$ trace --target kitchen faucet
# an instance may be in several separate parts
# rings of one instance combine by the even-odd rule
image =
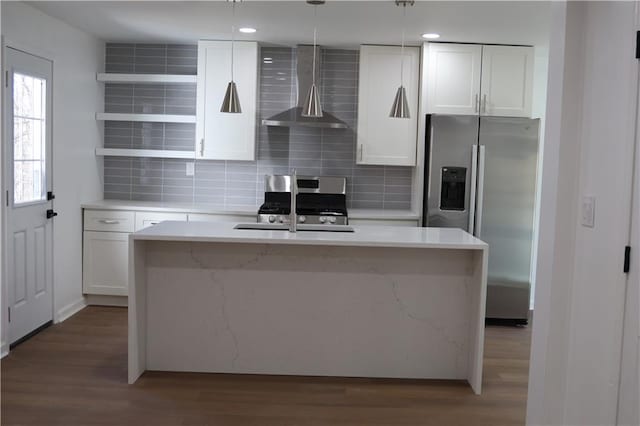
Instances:
[[[297,232],[297,197],[298,193],[297,174],[295,167],[290,175],[290,188],[291,198],[290,207],[289,228],[289,232],[293,233]]]

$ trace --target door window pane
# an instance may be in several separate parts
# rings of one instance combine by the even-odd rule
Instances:
[[[21,204],[39,201],[46,199],[46,167],[45,162],[46,148],[46,80],[18,73],[14,73],[13,77],[14,131],[13,157],[14,173],[14,204]]]

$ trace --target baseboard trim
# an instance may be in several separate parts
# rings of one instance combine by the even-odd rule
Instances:
[[[128,296],[119,296],[97,295],[86,295],[86,301],[87,305],[105,306],[126,307],[128,306]]]
[[[9,346],[6,342],[2,341],[0,344],[0,358],[4,358],[5,356],[9,354]]]
[[[59,323],[64,321],[72,316],[87,306],[87,302],[83,296],[82,298],[58,310],[56,313],[55,323]]]

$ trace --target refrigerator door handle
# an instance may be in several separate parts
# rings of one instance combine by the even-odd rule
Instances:
[[[472,147],[471,172],[470,181],[469,214],[468,225],[468,232],[474,236],[475,215],[476,207],[476,190],[477,178],[478,156],[478,145],[474,144]]]
[[[477,180],[478,184],[477,195],[477,202],[476,211],[475,236],[481,239],[483,207],[484,187],[485,161],[485,146],[480,144],[479,148],[478,165]]]

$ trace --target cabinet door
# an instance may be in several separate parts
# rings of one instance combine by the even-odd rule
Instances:
[[[481,115],[516,117],[531,117],[533,74],[534,51],[532,47],[501,46],[483,46],[481,93]]]
[[[85,231],[83,246],[83,290],[84,294],[128,296],[128,258],[129,242],[127,233]]]
[[[196,132],[196,147],[197,157],[201,159],[230,160],[242,160],[251,161],[255,160],[255,150],[257,115],[258,65],[258,45],[254,42],[234,42],[234,76],[241,107],[241,113],[220,113],[227,86],[231,78],[231,43],[226,41],[200,41],[198,51],[197,109]]]
[[[415,166],[416,162],[416,151],[417,135],[420,63],[420,48],[405,47],[403,79],[408,101],[410,115],[408,119],[393,118],[389,117],[397,89],[400,85],[401,56],[401,48],[396,46],[361,46],[360,55],[357,139],[357,164],[392,165]]]
[[[430,43],[428,47],[427,70],[427,84],[426,97],[427,113],[440,114],[479,115],[479,104],[482,52],[482,45]]]

